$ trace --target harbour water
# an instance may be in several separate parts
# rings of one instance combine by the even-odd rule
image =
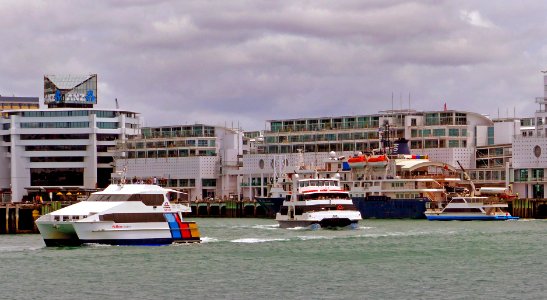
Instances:
[[[545,298],[547,264],[545,248],[547,244],[547,220],[530,220],[487,222],[433,222],[422,220],[363,220],[358,230],[288,230],[279,228],[274,220],[262,219],[194,219],[198,221],[204,243],[154,247],[89,246],[76,248],[46,248],[39,235],[0,235],[0,299],[278,299],[540,299]]]

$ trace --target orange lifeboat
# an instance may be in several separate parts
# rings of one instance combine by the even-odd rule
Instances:
[[[373,155],[368,157],[368,165],[372,167],[384,167],[387,165],[388,161],[388,157],[385,155]]]
[[[351,156],[348,160],[348,163],[349,165],[352,169],[357,168],[364,168],[367,162],[367,157],[364,155],[357,155],[352,157]]]

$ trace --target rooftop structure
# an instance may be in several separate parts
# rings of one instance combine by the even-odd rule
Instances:
[[[95,104],[97,104],[97,74],[91,74],[89,75],[44,75],[44,103],[50,108],[59,108],[63,107],[76,108],[91,108]]]
[[[0,95],[0,111],[4,110],[19,109],[39,109],[39,97],[18,97],[14,96],[8,97]]]

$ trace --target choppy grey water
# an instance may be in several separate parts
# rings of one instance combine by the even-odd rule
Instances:
[[[545,255],[547,220],[526,220],[499,222],[431,222],[423,220],[363,220],[358,230],[293,230],[279,229],[274,220],[256,219],[197,219],[204,240],[202,244],[144,247],[91,246],[76,248],[46,248],[39,235],[0,236],[0,299],[273,299],[512,299],[543,299],[547,297],[546,288],[547,265]]]

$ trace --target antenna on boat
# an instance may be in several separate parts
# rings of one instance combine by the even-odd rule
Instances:
[[[389,120],[384,120],[382,127],[382,133],[380,142],[381,144],[381,151],[385,154],[391,154],[389,153],[390,151],[389,150],[391,146],[390,137],[390,129]]]

